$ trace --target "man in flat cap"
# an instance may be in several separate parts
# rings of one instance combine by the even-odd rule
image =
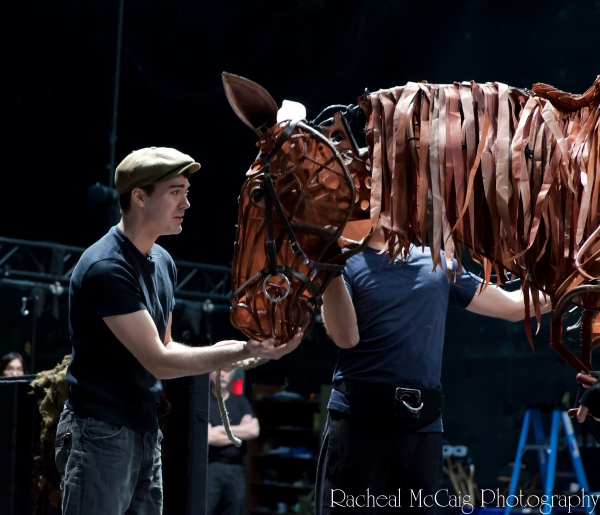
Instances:
[[[162,486],[160,444],[162,437],[157,422],[156,399],[162,388],[160,380],[210,372],[249,357],[277,359],[295,349],[303,336],[299,333],[288,343],[275,348],[272,341],[222,341],[210,347],[192,348],[172,341],[170,333],[176,275],[174,262],[165,249],[154,243],[159,236],[180,233],[185,212],[190,206],[187,196],[190,176],[201,167],[191,157],[174,149],[153,147],[136,151],[127,156],[116,169],[115,184],[120,197],[121,219],[105,236],[84,252],[72,274],[69,297],[69,324],[72,343],[72,355],[67,374],[70,392],[57,429],[56,444],[56,465],[61,475],[62,515],[162,514]]]

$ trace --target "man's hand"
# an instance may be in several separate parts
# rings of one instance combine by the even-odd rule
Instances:
[[[587,389],[581,398],[579,407],[577,411],[577,419],[580,423],[584,422],[588,414],[589,414],[596,420],[600,421],[600,381],[597,381],[590,386],[583,384]],[[588,374],[598,379],[599,373],[594,371]]]
[[[252,339],[247,341],[245,345],[251,356],[252,357],[257,357],[277,360],[296,349],[303,337],[303,334],[300,330],[291,340],[275,348],[275,341],[271,338],[261,342]]]

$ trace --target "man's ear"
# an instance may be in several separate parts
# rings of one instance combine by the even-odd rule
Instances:
[[[132,199],[132,203],[136,204],[140,207],[144,207],[145,202],[146,194],[143,189],[139,188],[134,188],[131,192]]]

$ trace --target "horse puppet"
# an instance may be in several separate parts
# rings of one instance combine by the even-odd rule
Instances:
[[[501,84],[466,82],[443,85],[415,83],[363,95],[356,106],[334,106],[331,117],[320,123],[297,120],[277,120],[277,104],[264,88],[244,78],[223,73],[226,96],[237,115],[258,134],[259,155],[248,172],[241,194],[233,265],[231,322],[249,337],[261,339],[273,337],[280,343],[287,340],[299,329],[305,330],[313,323],[322,292],[351,255],[363,249],[377,224],[384,229],[390,259],[408,251],[410,243],[431,245],[435,268],[445,254],[450,266],[455,256],[460,266],[463,245],[480,264],[487,284],[494,269],[500,282],[519,277],[526,309],[525,329],[531,344],[530,299],[540,323],[540,291],[552,300],[551,347],[579,373],[592,370],[591,353],[600,343],[600,204],[600,158],[599,154],[600,76],[584,95],[572,95],[538,82],[530,91]],[[571,305],[583,307],[580,355],[576,356],[562,341],[562,316]],[[364,112],[367,148],[358,148],[351,128]]]

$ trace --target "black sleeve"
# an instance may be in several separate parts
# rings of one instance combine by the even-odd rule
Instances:
[[[108,260],[102,260],[92,265],[87,272],[82,283],[87,304],[93,315],[100,318],[134,312],[147,309],[137,281],[132,272],[116,261]]]
[[[253,416],[255,419],[255,415],[247,398],[245,395],[238,395],[239,399],[240,409],[242,416],[249,414]]]
[[[592,386],[587,389],[581,398],[580,404],[588,408],[591,415],[596,418],[600,418],[600,380],[597,380]]]
[[[449,305],[456,306],[462,308],[467,308],[475,296],[477,290],[481,285],[483,281],[477,277],[469,273],[463,269],[462,273],[457,273],[458,265],[456,260],[453,260],[453,271],[450,275],[450,286]]]
[[[353,298],[353,280],[350,274],[350,271],[348,266],[347,266],[342,270],[342,274],[346,288],[351,298]]]
[[[173,291],[174,293],[177,285],[177,269],[175,264],[172,258],[170,258],[170,264],[172,276]],[[170,312],[174,311],[176,303],[175,297],[173,294],[173,297],[171,301],[171,307]]]

